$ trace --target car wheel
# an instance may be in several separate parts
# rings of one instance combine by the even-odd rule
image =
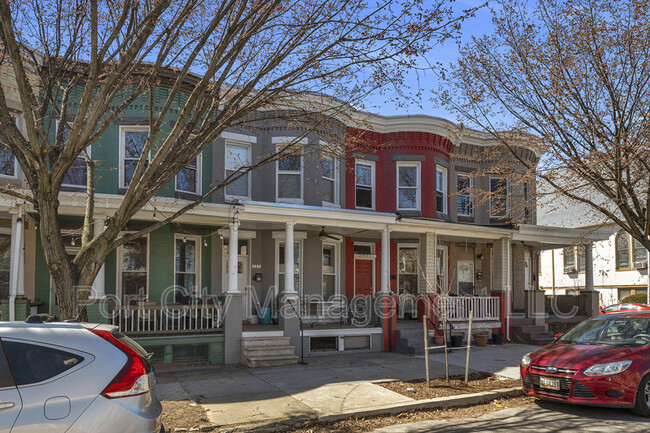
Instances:
[[[650,375],[646,375],[641,381],[639,387],[637,391],[636,402],[633,412],[638,415],[646,417],[650,417]]]

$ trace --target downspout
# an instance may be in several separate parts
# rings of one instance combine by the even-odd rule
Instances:
[[[511,245],[513,236],[514,235],[510,234],[508,239],[507,250],[507,261],[508,265],[507,267],[508,271],[507,275],[506,300],[507,313],[506,318],[506,339],[510,341],[510,318],[512,311],[511,307],[512,285],[512,249]]]

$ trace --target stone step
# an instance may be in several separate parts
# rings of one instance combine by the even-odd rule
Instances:
[[[533,325],[535,320],[534,318],[513,318],[510,320],[511,326],[515,327],[516,326],[520,326]]]
[[[243,348],[244,358],[259,357],[282,355],[291,356],[295,354],[295,347],[290,345],[284,346],[275,346],[253,347]]]
[[[280,355],[276,356],[268,356],[258,357],[256,356],[245,359],[245,365],[252,368],[263,367],[297,364],[299,360],[299,356],[291,356]]]
[[[249,338],[242,338],[242,348],[255,347],[270,347],[285,346],[290,345],[291,339],[290,337],[253,337]]]

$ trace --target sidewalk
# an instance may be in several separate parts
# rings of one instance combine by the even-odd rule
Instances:
[[[241,366],[219,366],[186,369],[182,371],[164,372],[158,375],[157,394],[162,401],[192,400],[202,405],[211,423],[216,426],[228,426],[244,424],[262,424],[285,420],[313,419],[350,412],[385,408],[415,401],[411,398],[392,392],[372,382],[395,379],[406,380],[424,378],[424,357],[389,353],[368,353],[349,355],[332,355],[307,358],[308,365],[295,365],[252,369]],[[538,349],[534,346],[514,345],[471,347],[470,371],[487,371],[515,378],[519,377],[517,366],[523,354]],[[464,373],[465,350],[450,353],[450,375]],[[445,375],[444,355],[440,353],[430,357],[430,369],[432,377],[440,377]]]

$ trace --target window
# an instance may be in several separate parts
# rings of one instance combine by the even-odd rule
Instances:
[[[18,169],[18,165],[17,160],[14,156],[11,150],[3,143],[0,146],[0,176],[8,177],[13,178],[17,178]],[[15,118],[16,124],[19,130],[21,129],[21,120],[20,116]]]
[[[645,247],[637,240],[633,238],[632,241],[633,248],[633,252],[632,256],[634,262],[647,262],[647,251]]]
[[[457,200],[457,214],[460,216],[473,216],[472,188],[473,184],[472,177],[467,174],[457,174],[457,191],[458,195]]]
[[[576,252],[578,268],[578,272],[585,272],[586,270],[586,250],[584,245],[580,245],[575,248]]]
[[[10,283],[10,273],[11,241],[11,234],[0,234],[0,299],[9,299]],[[6,317],[4,320],[8,320]]]
[[[630,268],[630,253],[628,233],[621,231],[616,235],[615,242],[615,254],[616,270],[626,270]]]
[[[337,258],[337,249],[336,245],[328,244],[324,244],[322,250],[322,291],[323,299],[327,300],[338,293],[337,276],[338,265]]]
[[[398,209],[409,210],[420,210],[420,197],[419,193],[420,187],[420,163],[404,162],[397,162],[397,205]]]
[[[243,167],[248,167],[251,163],[250,146],[246,144],[237,144],[227,141],[225,148],[225,173],[226,177],[233,175],[238,170]],[[227,199],[238,198],[242,198],[246,199],[250,198],[250,172],[245,174],[227,186],[225,191]]]
[[[436,210],[438,213],[447,214],[447,203],[448,181],[448,172],[447,168],[437,165],[436,168]]]
[[[176,175],[176,191],[197,194],[201,194],[201,163],[202,159],[200,154],[198,157],[193,160]]]
[[[61,374],[82,363],[84,358],[78,355],[49,347],[10,341],[4,341],[4,345],[9,363],[11,365],[17,386],[32,384],[45,381]]]
[[[509,190],[509,186],[507,180],[502,177],[498,177],[490,176],[490,216],[498,218],[507,217],[509,210],[509,200],[508,196]]]
[[[576,268],[575,257],[574,247],[567,247],[563,249],[563,259],[564,271],[565,273],[570,272],[575,272]]]
[[[354,245],[354,254],[357,255],[374,255],[374,244],[368,244],[355,242]]]
[[[123,298],[128,297],[132,299],[143,299],[147,298],[148,290],[148,237],[143,237],[128,242],[121,247],[121,266],[118,267],[120,274],[121,293]]]
[[[374,209],[374,162],[355,160],[355,206],[358,208]]]
[[[398,275],[399,279],[398,283],[400,295],[404,294],[417,295],[418,275],[417,269],[418,263],[418,248],[414,246],[412,247],[400,247],[398,254]]]
[[[121,187],[127,187],[133,177],[137,165],[149,135],[149,127],[121,127],[120,132],[121,136],[120,141],[120,155],[121,159],[120,182]],[[148,165],[149,157],[146,162]],[[150,157],[150,152],[148,156]]]
[[[437,293],[446,293],[449,289],[447,282],[447,246],[437,246],[436,263],[436,287],[435,289]]]
[[[338,161],[333,155],[324,155],[321,162],[322,166],[322,188],[323,201],[330,204],[336,205],[339,203],[338,196],[338,175],[339,177]]]
[[[278,272],[279,270],[278,288],[280,292],[284,291],[285,285],[284,286],[285,270],[285,243],[280,241],[278,251]],[[299,293],[301,293],[300,280],[300,259],[301,255],[300,246],[300,242],[294,242],[294,290]]]
[[[62,182],[63,186],[83,187],[87,187],[87,164],[84,155],[80,154],[75,159],[71,166],[66,173]],[[63,123],[62,139],[65,144],[68,138],[69,129],[67,124]],[[90,156],[91,152],[91,148],[89,145],[86,149],[86,153]],[[58,120],[56,123],[57,131],[61,124]]]
[[[0,341],[0,389],[4,388],[13,387],[15,386],[14,378],[9,367],[8,361],[7,361],[3,347]]]
[[[302,157],[300,153],[300,145],[298,144],[286,144],[295,138],[288,138],[276,137],[272,140],[278,145],[278,152],[288,146],[292,147],[284,153],[282,158],[277,163],[277,197],[278,201],[294,203],[302,203],[303,184],[302,179]],[[301,140],[301,144],[306,144],[306,140]]]
[[[196,237],[190,237],[183,235],[177,235],[175,239],[175,282],[176,286],[175,297],[175,302],[186,304],[188,303],[192,295],[200,286],[198,279],[198,265],[200,262],[199,253],[200,255],[200,238]]]

